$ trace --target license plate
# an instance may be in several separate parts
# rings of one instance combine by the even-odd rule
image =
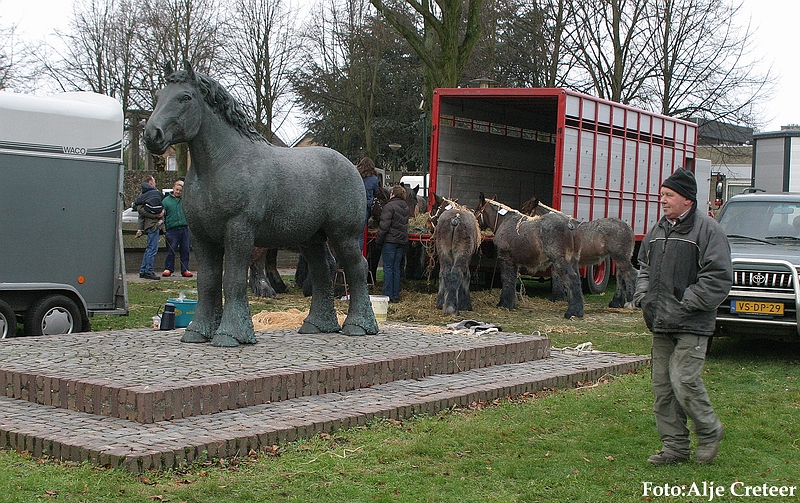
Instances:
[[[731,300],[731,312],[735,313],[777,315],[784,315],[784,303],[764,302],[751,301]]]

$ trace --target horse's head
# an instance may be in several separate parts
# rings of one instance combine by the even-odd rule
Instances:
[[[548,211],[540,206],[540,202],[536,196],[532,196],[528,201],[524,202],[521,210],[520,210],[522,214],[531,216],[536,215],[542,215]]]
[[[171,72],[171,66],[167,66],[166,70],[170,73],[166,77],[167,85],[156,93],[156,103],[153,111],[145,127],[144,137],[146,146],[152,153],[161,154],[171,145],[190,141],[196,136],[202,123],[203,107],[204,98],[196,85],[197,77],[188,62],[185,71]]]
[[[213,111],[213,116],[219,118],[222,125],[232,128],[241,136],[255,142],[267,142],[254,128],[252,122],[239,104],[225,88],[209,76],[194,72],[190,64],[186,61],[185,70],[172,72],[171,66],[166,67],[166,86],[156,93],[156,104],[145,128],[145,144],[152,153],[161,154],[172,144],[190,142],[200,133],[206,109]],[[223,129],[218,129],[209,134],[217,139]]]

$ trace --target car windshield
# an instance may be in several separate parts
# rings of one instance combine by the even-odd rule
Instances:
[[[800,202],[758,201],[729,201],[719,218],[719,222],[724,229],[727,235],[743,236],[760,239],[778,237],[800,237]]]

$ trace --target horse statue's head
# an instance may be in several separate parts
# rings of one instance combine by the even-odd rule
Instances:
[[[199,132],[203,122],[205,109],[210,108],[226,123],[244,136],[254,141],[266,141],[255,130],[241,107],[225,88],[212,78],[194,71],[189,63],[185,62],[185,70],[173,71],[171,65],[165,65],[165,76],[166,86],[157,92],[155,106],[145,128],[144,138],[146,146],[153,153],[162,155],[170,145],[186,142],[191,142]]]

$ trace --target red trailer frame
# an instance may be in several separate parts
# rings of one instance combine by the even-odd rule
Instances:
[[[524,187],[525,169],[513,164],[525,165],[537,150],[547,150],[553,156],[530,168],[531,178],[552,177],[552,191],[535,195],[543,202],[583,221],[614,216],[630,222],[639,241],[659,217],[659,192],[662,181],[678,167],[693,169],[697,138],[696,124],[560,88],[441,88],[434,91],[432,110],[432,132],[430,158],[430,193],[459,198],[462,203],[473,205],[481,186],[462,193],[450,193],[460,187],[452,181],[460,172],[469,173],[490,187],[505,178],[517,176],[515,182]],[[513,207],[518,207],[533,194],[522,192],[516,194],[500,185],[498,199]],[[458,157],[458,148],[482,158],[474,161]],[[505,145],[517,152],[516,157],[508,155],[504,146],[491,152],[491,146]],[[441,187],[443,173],[450,177],[449,187]],[[525,153],[525,141],[532,149],[530,154]]]

